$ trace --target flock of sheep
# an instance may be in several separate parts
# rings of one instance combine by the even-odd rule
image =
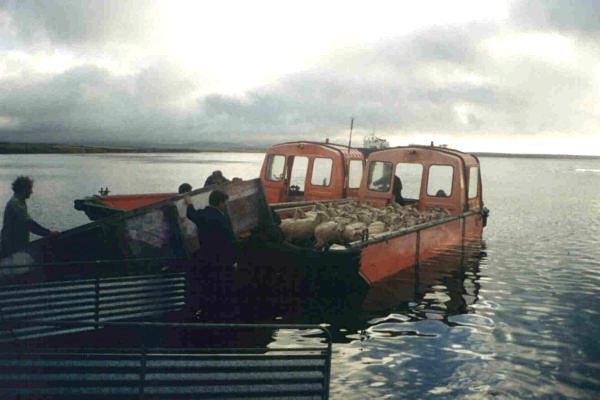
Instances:
[[[448,216],[449,214],[445,209],[435,208],[419,211],[414,204],[403,206],[395,203],[380,209],[367,204],[361,204],[357,200],[344,203],[318,203],[309,211],[296,210],[292,218],[286,218],[281,221],[281,229],[286,240],[290,242],[296,242],[314,239],[315,247],[319,248],[334,244],[345,244],[379,234],[406,228],[426,222]]]

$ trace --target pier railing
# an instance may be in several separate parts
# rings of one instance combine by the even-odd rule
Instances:
[[[24,326],[15,327],[8,332],[4,330],[0,331],[0,343],[16,339],[29,339],[79,330],[88,330],[98,326],[100,322],[126,320],[136,320],[183,309],[185,305],[185,294],[186,284],[183,266],[186,260],[172,258],[156,259],[147,259],[105,260],[92,262],[66,262],[50,264],[3,266],[0,278],[0,324],[22,321],[38,321]],[[60,325],[53,322],[71,320],[92,322],[92,325]]]
[[[325,326],[315,325],[282,325],[118,322],[42,321],[3,323],[4,329],[22,329],[29,325],[49,324],[61,331],[80,332],[29,340],[18,339],[0,345],[0,397],[7,399],[35,398],[44,399],[151,399],[252,398],[328,398],[331,363],[331,337]]]

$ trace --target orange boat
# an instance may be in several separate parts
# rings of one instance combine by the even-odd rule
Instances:
[[[272,146],[267,150],[261,170],[260,176],[268,204],[324,200],[328,200],[357,197],[364,166],[364,156],[359,150],[335,144],[307,142],[291,142]],[[75,209],[84,211],[91,220],[101,219],[117,213],[121,213],[171,198],[178,194],[174,193],[133,194],[127,195],[108,195],[101,192],[100,195],[75,200],[74,205]]]
[[[406,147],[399,147],[373,152],[369,156],[359,191],[359,205],[368,205],[389,210],[392,219],[399,222],[396,226],[372,235],[366,228],[358,240],[329,246],[315,248],[314,242],[306,241],[300,245],[284,242],[280,250],[288,254],[290,262],[304,262],[308,257],[313,269],[320,269],[319,273],[330,275],[331,279],[350,278],[359,274],[367,284],[373,284],[452,248],[459,248],[469,242],[481,241],[483,228],[486,224],[488,212],[483,203],[479,161],[476,156],[458,151],[440,147],[411,145]],[[428,210],[440,210],[437,217],[418,221],[413,225],[407,222],[405,216],[399,217],[404,209],[424,213]],[[288,207],[279,211],[284,220],[308,207]],[[397,201],[402,202],[404,206],[390,206]]]

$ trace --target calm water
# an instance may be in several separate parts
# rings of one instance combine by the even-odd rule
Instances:
[[[394,398],[469,399],[507,398],[590,399],[600,397],[600,197],[600,161],[583,160],[482,158],[482,168],[485,203],[492,212],[481,249],[475,249],[469,254],[448,254],[373,289],[364,297],[337,299],[335,303],[315,301],[305,303],[280,318],[290,321],[330,322],[335,339],[330,396],[335,399]],[[3,205],[11,194],[10,183],[18,174],[32,175],[36,182],[29,209],[32,216],[47,227],[62,230],[88,222],[84,214],[73,209],[73,199],[96,193],[101,186],[109,186],[113,194],[137,192],[169,192],[185,181],[199,188],[213,169],[221,169],[227,177],[253,178],[258,175],[263,154],[54,155],[0,156],[0,201]]]

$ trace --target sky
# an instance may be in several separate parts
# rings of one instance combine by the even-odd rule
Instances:
[[[175,1],[112,0],[60,1],[0,0],[0,141],[19,142],[146,144],[179,146],[209,141],[257,145],[299,140],[331,141],[348,144],[351,117],[354,121],[352,145],[361,146],[363,137],[373,133],[395,145],[438,143],[465,151],[600,155],[600,0],[494,1],[477,0],[365,1]]]

